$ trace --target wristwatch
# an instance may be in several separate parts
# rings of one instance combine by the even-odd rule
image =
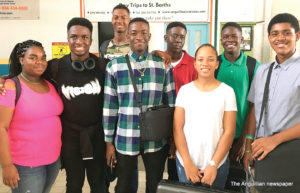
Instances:
[[[212,167],[213,166],[217,167],[215,161],[214,160],[210,160],[209,163]]]

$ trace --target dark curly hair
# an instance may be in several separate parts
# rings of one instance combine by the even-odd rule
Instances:
[[[268,33],[270,36],[270,33],[272,26],[278,23],[288,23],[290,24],[293,29],[294,27],[295,33],[299,32],[299,24],[298,20],[294,15],[287,13],[281,13],[279,14],[278,14],[272,18],[268,25]]]
[[[133,18],[129,23],[128,26],[129,26],[133,23],[137,22],[141,22],[147,24],[149,28],[149,23],[146,19],[139,17],[135,17],[137,18]]]
[[[123,9],[127,11],[129,15],[130,13],[130,12],[128,8],[125,4],[120,3],[114,7],[113,10],[113,11],[117,9]]]
[[[22,69],[21,63],[20,63],[19,59],[20,57],[24,57],[25,54],[28,49],[35,46],[42,48],[44,51],[44,49],[41,43],[37,41],[33,40],[26,40],[26,41],[19,43],[16,44],[12,51],[10,55],[9,62],[10,68],[9,73],[9,77],[13,77],[16,76],[21,73]]]
[[[87,27],[92,34],[93,29],[93,25],[92,24],[88,19],[79,17],[75,17],[73,18],[68,22],[67,26],[67,30],[68,32],[70,28],[75,25],[79,25],[85,27]]]
[[[233,27],[237,29],[241,32],[242,32],[242,28],[241,27],[238,23],[234,22],[228,22],[224,24],[221,30],[221,33],[225,28],[229,27]]]
[[[172,28],[175,27],[180,27],[186,30],[184,31],[187,31],[187,29],[185,25],[185,24],[182,23],[182,22],[174,21],[176,22],[172,22],[167,25],[166,32]]]

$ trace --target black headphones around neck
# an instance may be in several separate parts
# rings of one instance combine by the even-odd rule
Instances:
[[[77,60],[71,62],[71,65],[73,69],[79,72],[81,72],[85,70],[90,70],[94,69],[96,64],[95,65],[95,60],[93,58],[89,57],[89,58],[82,62]]]

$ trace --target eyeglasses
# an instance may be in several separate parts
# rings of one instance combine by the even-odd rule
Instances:
[[[180,40],[184,40],[186,38],[184,37],[186,36],[182,35],[173,34],[170,36],[176,40],[178,37]]]

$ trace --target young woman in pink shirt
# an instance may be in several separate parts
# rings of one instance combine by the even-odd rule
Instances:
[[[42,44],[33,40],[28,40],[16,45],[10,56],[10,73],[9,77],[17,76],[20,81],[21,89],[20,97],[16,104],[16,88],[15,83],[9,79],[5,82],[6,95],[0,95],[0,160],[2,171],[3,183],[12,188],[12,193],[30,192],[49,193],[52,186],[56,178],[61,165],[59,159],[61,147],[61,124],[59,116],[62,112],[63,108],[62,102],[54,87],[49,82],[42,78],[42,76],[47,66],[46,56]]]

